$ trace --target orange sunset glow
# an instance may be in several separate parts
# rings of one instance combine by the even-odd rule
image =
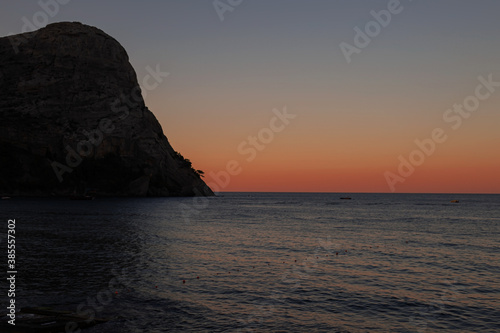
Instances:
[[[0,333],[39,332],[300,332],[500,332],[500,1],[442,0],[143,0],[38,0],[9,2],[0,13],[0,210],[3,224],[0,240],[3,253],[4,285]]]
[[[191,160],[195,168],[205,171],[205,182],[217,184],[211,175],[225,171],[228,161],[237,161],[242,170],[226,184],[218,185],[221,191],[370,192],[447,192],[500,193],[500,158],[498,154],[500,113],[500,68],[497,19],[474,4],[465,2],[456,7],[442,3],[399,2],[386,27],[382,27],[370,12],[387,10],[387,1],[338,4],[318,1],[311,5],[304,1],[291,5],[267,4],[266,8],[249,2],[218,16],[212,5],[198,6],[189,2],[176,4],[174,11],[166,5],[147,6],[148,24],[123,19],[121,14],[111,18],[86,14],[84,5],[74,4],[70,13],[62,12],[58,19],[81,20],[100,27],[121,42],[127,51],[141,85],[146,104],[159,120],[173,148]],[[428,140],[437,127],[447,139],[439,144],[408,177],[402,177],[398,171],[401,156],[407,160],[417,147],[415,140]],[[296,117],[270,137],[268,132],[275,110],[285,109]],[[144,85],[144,80],[155,67],[170,75],[156,85]],[[253,137],[260,143],[259,132],[266,142],[259,150],[250,142],[239,151],[238,147]],[[363,28],[368,24],[378,29],[366,35]],[[114,12],[116,8],[100,8],[99,13]],[[250,162],[248,149],[255,149],[255,156]],[[137,5],[136,12],[141,13],[147,9]],[[387,173],[393,174],[388,182]]]

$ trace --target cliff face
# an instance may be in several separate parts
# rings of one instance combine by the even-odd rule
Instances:
[[[55,23],[35,32],[0,38],[0,195],[68,195],[74,193],[90,192],[97,195],[168,196],[213,195],[191,163],[173,150],[154,115],[145,106],[134,70],[129,62],[127,53],[117,41],[99,29],[78,23]]]

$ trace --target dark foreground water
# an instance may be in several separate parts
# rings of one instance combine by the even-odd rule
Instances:
[[[47,306],[110,318],[111,322],[83,331],[88,333],[144,332],[500,332],[500,195],[447,195],[351,194],[352,200],[340,200],[340,194],[282,194],[226,193],[219,197],[199,198],[99,199],[92,201],[74,201],[58,199],[16,199],[0,201],[0,213],[2,224],[1,253],[6,253],[7,220],[16,218],[17,264],[18,270],[16,300],[18,306]],[[2,277],[1,308],[7,307],[7,284]],[[461,200],[457,205],[449,202],[454,199]]]

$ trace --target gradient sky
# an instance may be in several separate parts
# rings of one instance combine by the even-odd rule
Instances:
[[[361,28],[374,19],[369,12],[385,10],[391,1],[246,0],[226,13],[222,22],[211,0],[120,1],[73,0],[62,6],[48,22],[77,21],[98,27],[117,39],[126,49],[140,81],[147,73],[146,67],[159,67],[171,74],[158,88],[147,93],[146,103],[159,120],[173,147],[193,162],[194,168],[205,170],[207,183],[216,183],[213,174],[223,175],[229,161],[238,161],[239,174],[228,177],[228,185],[219,180],[218,190],[229,191],[372,192],[391,192],[384,173],[398,175],[399,155],[408,158],[417,147],[414,141],[428,139],[435,128],[442,128],[447,137],[404,181],[395,183],[395,192],[500,193],[500,111],[500,86],[455,130],[442,119],[446,111],[475,93],[479,75],[500,82],[500,2],[493,0],[474,1],[454,0],[400,0],[399,14],[392,14],[391,20],[348,64],[339,45],[343,42],[354,45],[355,27]],[[0,13],[0,36],[21,32],[24,17],[31,21],[43,10],[38,1],[12,1]],[[284,109],[297,117],[271,139],[265,136],[275,110]],[[260,133],[269,141],[253,160],[238,151],[238,147],[249,148],[248,137]],[[57,0],[41,0],[48,4]]]

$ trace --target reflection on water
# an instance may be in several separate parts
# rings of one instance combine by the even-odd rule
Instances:
[[[352,194],[353,200],[340,200],[338,194],[270,194],[228,193],[221,197],[194,200],[190,198],[108,199],[81,201],[38,199],[18,199],[0,202],[3,219],[16,218],[18,253],[18,306],[48,306],[113,318],[109,323],[92,328],[87,332],[239,332],[265,332],[282,330],[292,332],[367,332],[498,331],[500,327],[500,195],[412,195]],[[461,204],[451,204],[450,199],[459,199]]]

